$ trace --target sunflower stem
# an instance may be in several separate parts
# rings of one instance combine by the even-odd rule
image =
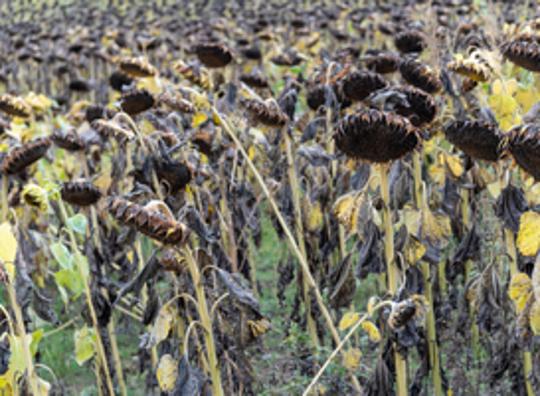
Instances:
[[[380,164],[379,168],[381,193],[383,201],[383,217],[385,234],[384,243],[384,250],[387,269],[387,281],[389,293],[393,296],[397,295],[398,287],[398,281],[400,274],[394,259],[394,235],[392,221],[392,215],[390,205],[390,192],[388,175],[389,171],[389,164]],[[408,396],[407,377],[407,361],[397,350],[395,343],[394,346],[394,355],[396,374],[396,394],[399,396]]]
[[[424,295],[429,305],[428,311],[426,315],[426,324],[427,330],[429,358],[432,375],[433,389],[435,396],[444,396],[441,376],[439,350],[436,333],[436,324],[434,311],[433,294],[433,288],[431,278],[431,273],[430,264],[425,261],[421,261],[421,268],[425,285]],[[422,184],[421,161],[421,152],[415,151],[413,155],[414,194],[417,208],[419,211],[425,203],[426,205],[428,200],[424,199],[425,189]]]
[[[96,349],[105,374],[106,385],[110,395],[115,395],[113,383],[109,368],[105,350],[102,339],[95,309],[88,280],[90,274],[86,274],[81,263],[76,263],[83,281],[86,300],[90,313],[96,337]],[[65,227],[66,230],[69,236],[71,246],[73,254],[79,255],[80,253],[74,232],[69,227]],[[68,214],[63,201],[59,198],[58,203],[63,223],[67,225]]]
[[[292,197],[294,213],[294,227],[299,248],[303,258],[307,261],[306,247],[304,237],[303,220],[300,202],[300,187],[296,171],[296,167],[294,159],[291,138],[287,130],[283,128],[283,135],[285,143],[288,169],[288,176]],[[312,317],[311,302],[309,291],[309,286],[306,277],[302,275],[302,288],[308,332],[311,338],[313,345],[316,350],[320,345],[320,341],[318,337],[316,323]]]
[[[249,168],[254,175],[257,182],[262,190],[270,205],[289,242],[289,246],[297,258],[304,276],[307,280],[308,284],[313,290],[318,306],[335,343],[339,344],[341,341],[339,334],[332,317],[324,302],[322,295],[316,282],[311,272],[307,261],[302,254],[294,237],[277,204],[260,173],[244,148],[234,129],[228,123],[214,107],[213,110],[213,115],[217,118],[244,158]],[[362,388],[356,376],[351,373],[350,375],[353,386],[357,394],[362,394]]]
[[[213,334],[212,321],[209,311],[206,299],[204,287],[199,269],[197,264],[189,247],[183,247],[183,253],[194,285],[198,307],[199,318],[204,330],[204,337],[210,375],[212,383],[212,392],[213,396],[223,396],[224,394],[221,380],[221,376]]]

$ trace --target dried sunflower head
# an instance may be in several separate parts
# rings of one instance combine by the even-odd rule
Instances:
[[[487,60],[482,56],[480,51],[476,50],[471,53],[471,55],[465,58],[460,54],[455,55],[454,60],[447,64],[448,69],[477,82],[484,82],[490,79],[494,72],[493,68]]]
[[[526,69],[533,72],[540,72],[540,40],[534,37],[526,36],[522,36],[504,43],[501,48],[501,51],[504,57],[513,63]]]
[[[437,106],[434,98],[429,94],[421,90],[414,87],[405,86],[397,89],[397,92],[403,94],[408,102],[408,106],[400,102],[399,101],[395,108],[396,113],[406,117],[410,120],[413,125],[418,126],[432,122],[437,113]]]
[[[341,81],[343,92],[348,99],[355,101],[359,101],[364,99],[374,92],[387,86],[387,83],[382,76],[374,72],[366,71],[357,71],[349,73]]]
[[[409,120],[396,114],[383,112],[373,109],[359,111],[357,114],[348,115],[341,121],[334,135],[336,146],[347,155],[351,157],[378,163],[385,163],[399,158],[416,148],[420,140],[419,130],[412,125]]]
[[[260,123],[272,127],[283,127],[288,121],[288,117],[279,107],[275,101],[271,100],[264,102],[257,99],[243,99],[239,102],[246,110],[250,119],[256,124]]]
[[[31,108],[22,98],[8,94],[0,95],[0,110],[9,115],[24,118],[28,118],[31,114]]]
[[[497,126],[488,122],[476,120],[460,120],[449,123],[445,128],[444,132],[448,141],[456,146],[472,158],[489,161],[496,161],[500,158],[501,150],[502,135]]]
[[[130,57],[128,58],[124,58],[119,61],[118,65],[121,71],[129,76],[134,78],[149,77],[153,76],[157,74],[157,70],[154,66],[150,64],[146,58],[142,57]]]
[[[143,112],[153,107],[155,103],[153,96],[145,89],[134,89],[134,90],[124,93],[120,101],[120,106],[123,111],[130,115],[135,115]]]
[[[183,113],[194,113],[196,109],[194,105],[190,102],[182,97],[181,95],[167,92],[162,94],[158,98],[158,102],[163,103],[171,109]]]
[[[219,68],[227,66],[233,59],[233,55],[231,51],[228,47],[223,44],[210,42],[208,43],[203,43],[199,44],[194,47],[194,51],[201,63],[210,68]]]
[[[427,93],[434,94],[442,89],[442,84],[440,79],[436,72],[428,66],[415,59],[408,59],[401,63],[400,68],[400,72],[403,78],[410,84],[427,92]]]
[[[167,216],[156,209],[140,205],[119,197],[110,197],[106,207],[109,213],[119,222],[127,226],[131,227],[148,236],[165,244],[170,244],[175,245],[182,244],[186,241],[189,234],[189,229],[183,224],[177,221],[171,216]]]
[[[95,204],[101,197],[101,193],[98,188],[94,186],[91,182],[85,181],[74,181],[70,182],[62,183],[61,192],[61,198],[65,201],[73,205],[82,206],[87,206]]]
[[[192,83],[206,90],[210,89],[210,75],[208,70],[199,64],[188,64],[180,60],[174,63],[173,67],[175,71],[179,73],[183,77]]]
[[[394,39],[394,43],[396,47],[400,52],[405,53],[419,53],[423,51],[426,47],[426,41],[425,37],[423,33],[415,29],[408,29],[398,33]]]
[[[385,74],[392,73],[397,71],[399,67],[400,59],[398,55],[392,52],[379,51],[381,52],[368,53],[366,59],[366,67],[371,70],[377,73],[381,74]]]
[[[241,81],[250,87],[255,88],[268,88],[269,86],[268,80],[262,73],[255,71],[250,72],[252,73],[246,73],[241,75],[240,77],[240,81]]]
[[[535,181],[540,181],[540,126],[535,124],[527,124],[513,128],[509,133],[508,149],[519,166],[529,174],[534,177]]]
[[[51,135],[51,139],[54,144],[59,147],[68,151],[76,151],[83,150],[86,145],[82,139],[77,133],[75,129],[70,129],[64,132],[57,130]]]
[[[419,295],[414,295],[404,300],[396,303],[393,303],[391,312],[388,321],[389,326],[394,330],[397,330],[404,327],[409,322],[414,319],[418,319],[424,315],[426,310],[425,306],[426,302],[424,297]]]
[[[109,80],[109,84],[114,91],[122,92],[124,89],[124,87],[128,87],[132,85],[133,81],[133,79],[126,74],[120,71],[115,71],[110,75]]]
[[[1,166],[2,172],[9,174],[15,174],[19,173],[45,155],[51,144],[50,138],[38,138],[15,148],[8,152],[6,156],[3,159]]]

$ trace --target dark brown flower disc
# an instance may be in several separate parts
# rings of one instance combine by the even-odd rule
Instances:
[[[142,206],[119,197],[111,197],[107,203],[107,210],[117,221],[165,244],[180,244],[184,242],[189,234],[189,229],[183,224],[173,219],[168,218],[161,213],[155,210],[150,210]]]
[[[241,81],[250,87],[255,88],[268,88],[269,86],[268,80],[262,73],[258,72],[252,72],[250,73],[246,73],[241,75],[240,77],[240,81]]]
[[[90,90],[90,85],[86,80],[82,79],[74,79],[70,81],[68,85],[68,89],[75,92],[80,92],[82,93],[91,91]]]
[[[503,44],[501,49],[504,57],[513,63],[526,69],[533,72],[540,72],[540,43],[533,39],[519,38]]]
[[[377,73],[382,74],[387,74],[392,73],[397,71],[399,67],[400,59],[398,55],[394,53],[390,52],[378,52],[380,53],[368,54],[368,58],[366,61],[366,67],[371,70]]]
[[[418,126],[429,123],[435,118],[437,111],[437,106],[435,100],[432,96],[421,90],[413,87],[406,86],[398,89],[397,91],[405,96],[408,103],[407,106],[399,102],[395,109],[396,113],[406,117],[410,120],[413,125]]]
[[[131,77],[137,78],[142,77],[149,77],[153,76],[157,74],[157,69],[153,66],[143,57],[134,57],[132,58],[125,58],[120,60],[119,65],[120,70],[124,73]]]
[[[31,113],[31,109],[21,98],[7,94],[5,94],[0,96],[0,111],[12,116],[18,117],[25,118],[29,117]]]
[[[510,136],[508,146],[510,152],[518,165],[525,171],[532,176],[533,176],[536,181],[540,181],[540,126],[536,124],[527,124],[513,128],[509,133]]]
[[[85,118],[88,123],[92,123],[94,121],[98,119],[105,119],[110,117],[108,116],[112,116],[112,111],[100,105],[91,105],[86,108],[85,113]]]
[[[270,61],[274,64],[280,66],[296,66],[303,62],[303,59],[296,51],[290,50],[281,53],[271,58]]]
[[[497,161],[501,153],[501,144],[502,136],[497,126],[488,122],[475,120],[455,121],[446,126],[444,132],[448,141],[453,144],[472,158],[489,161]]]
[[[423,33],[417,30],[404,30],[396,35],[394,41],[395,46],[400,52],[405,53],[419,53],[423,51],[426,47],[426,42],[425,37]]]
[[[240,102],[246,110],[250,118],[253,122],[262,124],[273,127],[282,127],[287,123],[288,119],[287,115],[282,111],[276,103],[270,102],[265,102],[255,99],[244,99]]]
[[[83,140],[77,134],[75,130],[69,130],[66,132],[62,132],[58,130],[51,135],[51,139],[54,144],[59,147],[68,151],[76,151],[83,150],[86,146]]]
[[[368,71],[354,71],[345,76],[341,81],[343,92],[347,98],[353,101],[360,101],[364,99],[374,92],[387,86],[387,83],[382,76],[376,73]]]
[[[410,84],[425,91],[426,92],[432,94],[442,90],[442,82],[436,73],[426,65],[415,59],[410,59],[403,62],[400,66],[400,72],[403,78]]]
[[[246,59],[251,60],[258,60],[262,59],[262,52],[259,46],[254,44],[252,45],[241,49],[240,52]]]
[[[157,160],[155,164],[156,175],[160,181],[166,183],[169,193],[174,194],[180,190],[185,188],[192,178],[192,174],[190,168],[181,162],[173,161],[161,161]]]
[[[326,88],[324,84],[315,84],[307,89],[306,96],[306,101],[309,107],[313,110],[317,110],[321,106],[325,105],[326,100],[325,91],[326,93]]]
[[[120,103],[121,109],[125,112],[130,115],[135,115],[143,112],[153,107],[155,103],[153,96],[145,89],[137,90],[138,89],[125,93],[122,97]]]
[[[233,58],[232,53],[224,44],[214,43],[203,43],[195,46],[194,51],[198,58],[206,67],[213,68],[219,68],[227,66],[231,62]]]
[[[355,158],[378,163],[385,163],[399,158],[416,148],[420,140],[420,132],[405,118],[396,114],[388,113],[373,109],[363,109],[356,113],[345,117],[340,123],[334,137],[337,147],[348,156]]]
[[[119,71],[115,71],[110,75],[109,79],[109,83],[110,85],[115,91],[122,92],[124,87],[128,87],[129,86],[133,83],[133,79],[124,73]]]
[[[87,206],[95,204],[101,197],[101,193],[98,188],[94,186],[91,182],[85,181],[75,181],[71,182],[67,182],[62,184],[61,191],[61,196],[63,200],[73,205],[82,206]]]
[[[50,138],[38,138],[13,149],[7,153],[2,162],[2,172],[9,174],[16,174],[22,171],[45,155],[51,144]]]

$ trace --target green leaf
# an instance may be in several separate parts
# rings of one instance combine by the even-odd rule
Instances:
[[[67,220],[67,226],[73,231],[77,233],[82,235],[86,235],[87,225],[87,219],[83,214],[79,213],[71,217]]]
[[[76,331],[74,335],[75,347],[75,359],[78,365],[81,366],[87,361],[92,358],[95,353],[95,345],[96,339],[94,331],[86,326],[81,329]]]
[[[79,271],[72,269],[62,269],[54,274],[56,282],[59,286],[69,289],[77,298],[83,291],[84,289],[84,282]]]
[[[79,265],[82,269],[82,271],[84,275],[84,278],[87,279],[89,275],[89,266],[87,257],[79,253],[75,253],[75,258],[76,268],[79,269]]]
[[[61,268],[66,269],[71,269],[73,266],[73,257],[69,251],[62,243],[57,242],[52,244],[50,248],[51,252],[53,256],[60,266]]]
[[[34,331],[31,336],[32,338],[30,344],[30,350],[33,356],[36,354],[41,340],[42,339],[44,334],[44,330],[43,329],[39,329],[35,331]]]

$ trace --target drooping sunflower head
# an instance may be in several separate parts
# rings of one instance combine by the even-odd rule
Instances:
[[[420,141],[420,131],[411,124],[409,120],[402,116],[373,109],[368,109],[346,116],[340,123],[334,137],[337,147],[348,156],[355,158],[377,163],[383,163],[395,160],[405,155],[417,147]]]
[[[540,181],[540,125],[534,124],[526,124],[513,128],[509,133],[508,150],[512,155],[516,162],[524,171],[533,176],[536,181]]]
[[[452,122],[446,126],[444,132],[449,142],[453,144],[472,158],[488,161],[498,161],[502,152],[502,135],[497,125],[485,121],[477,120],[458,120]]]

